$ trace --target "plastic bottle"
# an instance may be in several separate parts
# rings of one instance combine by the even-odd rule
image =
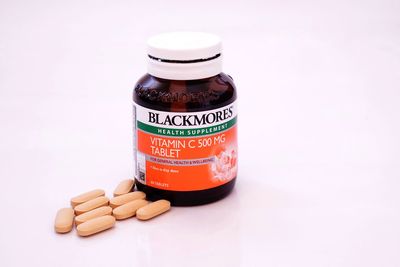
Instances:
[[[222,57],[221,40],[217,35],[195,32],[172,32],[154,36],[148,40],[148,72],[137,83],[133,93],[134,109],[134,140],[135,178],[138,189],[145,192],[150,200],[167,199],[175,206],[186,206],[204,204],[218,200],[229,194],[233,189],[237,174],[237,110],[235,86],[231,77],[222,72]]]

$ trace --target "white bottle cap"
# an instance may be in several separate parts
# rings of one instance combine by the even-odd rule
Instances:
[[[148,40],[148,74],[165,79],[176,80],[190,80],[208,78],[216,75],[222,72],[222,60],[221,55],[222,47],[220,38],[213,34],[198,32],[173,32],[160,34],[152,37]]]

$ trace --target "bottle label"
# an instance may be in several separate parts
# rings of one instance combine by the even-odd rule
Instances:
[[[146,108],[134,103],[134,144],[136,168],[136,179],[141,183],[159,189],[177,191],[191,191],[208,189],[222,185],[232,180],[237,174],[237,112],[236,101],[221,108],[198,112],[165,112]]]

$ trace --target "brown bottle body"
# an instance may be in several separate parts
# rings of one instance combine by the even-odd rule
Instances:
[[[169,80],[160,78],[146,74],[136,84],[133,94],[133,101],[139,105],[154,110],[170,112],[196,112],[210,110],[220,108],[233,103],[236,99],[236,89],[231,77],[223,73],[221,73],[215,76],[203,79],[193,80]],[[224,184],[213,188],[203,190],[191,191],[174,191],[155,188],[137,181],[136,185],[138,189],[146,193],[148,199],[152,200],[165,199],[169,200],[175,206],[188,206],[204,204],[216,201],[228,195],[233,188],[237,177]]]

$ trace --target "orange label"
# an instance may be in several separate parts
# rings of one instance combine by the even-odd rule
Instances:
[[[136,177],[139,182],[155,188],[176,191],[188,191],[209,189],[227,183],[237,175],[237,128],[236,123],[237,115],[235,102],[222,108],[198,112],[166,112],[148,109],[138,105],[134,104],[135,126],[135,141]]]

